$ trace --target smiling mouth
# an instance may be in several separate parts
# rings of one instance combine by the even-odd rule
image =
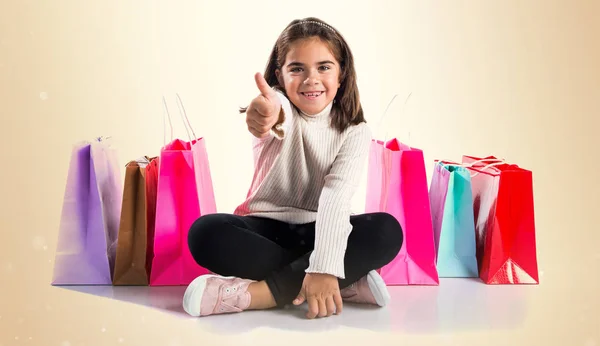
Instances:
[[[309,99],[315,99],[325,93],[323,92],[325,91],[320,91],[316,92],[301,92],[302,95]]]

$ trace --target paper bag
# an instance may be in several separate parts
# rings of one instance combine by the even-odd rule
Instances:
[[[492,156],[481,158],[470,156],[463,156],[463,163],[472,165],[469,169],[472,173],[472,180],[477,251],[480,278],[487,284],[539,284],[536,245],[532,172],[516,165],[502,162]],[[495,162],[492,167],[489,162]]]
[[[72,151],[62,208],[52,282],[53,285],[111,285],[112,279],[121,207],[122,191],[121,175],[116,151],[107,144],[104,138],[101,137],[93,141],[76,144]]]
[[[156,195],[158,175],[158,158],[151,158],[145,157],[138,160],[132,161],[127,164],[126,168],[121,217],[118,238],[118,243],[113,281],[113,285],[148,285],[150,275],[156,203]]]
[[[385,143],[379,140],[372,140],[370,150],[368,166],[368,177],[366,201],[366,212],[386,212],[394,216],[399,222],[402,228],[404,239],[400,252],[389,264],[380,269],[380,273],[387,285],[439,285],[439,280],[435,260],[435,250],[432,221],[428,192],[427,179],[423,153],[420,149],[412,148],[394,139]]]
[[[471,174],[469,170],[459,165],[448,162],[438,161],[434,167],[429,193],[432,215],[436,253],[436,261],[439,277],[478,277],[475,238],[475,232],[471,183]]]
[[[172,140],[161,149],[157,190],[156,215],[152,268],[150,279],[150,286],[169,285],[187,285],[198,276],[209,273],[207,269],[200,266],[193,258],[189,249],[187,240],[190,227],[200,216],[217,212],[205,139],[201,137],[196,137],[183,110],[183,115],[188,125],[186,129],[190,130],[196,140],[185,141],[180,139]]]

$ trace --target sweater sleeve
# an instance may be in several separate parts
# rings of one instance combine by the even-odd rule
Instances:
[[[307,273],[324,273],[333,275],[339,278],[345,278],[344,261],[348,237],[352,229],[350,221],[351,209],[351,201],[366,167],[370,144],[372,138],[370,129],[363,123],[352,129],[341,148],[325,178],[324,186],[320,194],[316,219],[315,243],[314,250],[311,255],[309,266],[306,270]]]

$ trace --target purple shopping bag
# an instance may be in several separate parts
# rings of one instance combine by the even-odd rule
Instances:
[[[120,217],[122,194],[121,174],[115,149],[109,146],[102,137],[90,142],[77,143],[72,151],[65,191],[60,222],[52,283],[54,285],[111,285]]]

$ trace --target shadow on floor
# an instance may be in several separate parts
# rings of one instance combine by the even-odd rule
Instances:
[[[249,311],[238,314],[219,315],[196,319],[197,325],[211,330],[216,333],[237,334],[248,332],[258,328],[272,328],[284,330],[313,332],[326,331],[343,327],[377,331],[430,334],[473,330],[504,329],[518,328],[526,318],[528,298],[539,286],[504,285],[493,286],[485,285],[476,279],[441,279],[440,286],[393,286],[388,288],[393,299],[388,306],[381,308],[361,305],[345,304],[342,315],[316,320],[307,320],[304,316],[307,309],[306,305],[265,311]],[[181,305],[185,286],[161,287],[66,286],[59,288],[140,305],[163,311],[183,319],[195,319],[185,313]]]

